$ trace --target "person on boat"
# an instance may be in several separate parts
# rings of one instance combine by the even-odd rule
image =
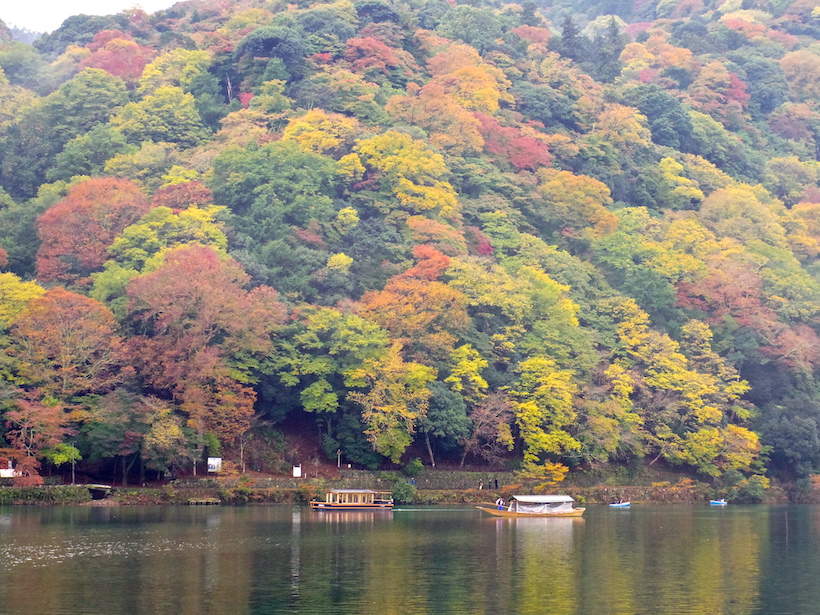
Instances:
[[[504,508],[504,502],[503,498],[499,497],[496,501],[497,509],[499,510],[503,510]]]

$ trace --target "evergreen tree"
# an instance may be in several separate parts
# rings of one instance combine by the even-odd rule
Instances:
[[[561,55],[580,63],[587,59],[589,42],[581,33],[572,17],[568,14],[565,18],[562,24],[560,40],[557,45],[558,51]]]

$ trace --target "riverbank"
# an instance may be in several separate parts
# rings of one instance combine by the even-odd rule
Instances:
[[[494,500],[498,497],[508,498],[516,494],[537,492],[536,485],[520,481],[511,473],[433,472],[411,479],[389,472],[350,471],[333,478],[248,477],[185,479],[172,481],[165,485],[140,487],[114,485],[105,499],[94,500],[88,485],[61,485],[30,487],[0,487],[0,505],[184,505],[204,502],[230,505],[306,503],[315,498],[323,498],[326,491],[332,488],[370,488],[396,492],[400,490],[407,503],[434,505],[455,504],[472,504]],[[567,483],[555,486],[551,491],[570,495],[582,504],[606,504],[613,501],[650,502],[701,502],[727,495],[727,491],[690,478],[681,478],[677,481],[661,480],[638,485],[620,485],[609,483],[583,485]],[[772,502],[801,501],[820,503],[820,488],[797,493],[787,486],[773,485],[764,491],[759,501]]]

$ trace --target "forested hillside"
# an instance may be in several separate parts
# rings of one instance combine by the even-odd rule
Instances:
[[[526,477],[550,480],[605,463],[674,465],[730,485],[763,474],[801,480],[820,469],[820,186],[820,11],[815,0],[654,0],[505,4],[430,0],[305,2],[189,0],[151,16],[137,9],[108,17],[76,16],[28,46],[0,23],[0,391],[4,458],[35,484],[46,468],[73,462],[90,472],[187,471],[209,453],[243,465],[256,450],[255,467],[271,471],[259,443],[275,448],[281,425],[300,418],[331,458],[374,468],[385,462],[476,463],[516,468]]]

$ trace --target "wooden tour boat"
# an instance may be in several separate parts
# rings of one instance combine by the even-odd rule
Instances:
[[[503,507],[487,505],[477,507],[478,509],[495,516],[504,517],[579,517],[584,514],[585,508],[573,508],[572,504],[574,501],[572,497],[565,495],[514,495],[507,506]]]
[[[313,510],[392,510],[394,504],[391,492],[383,492],[366,489],[332,489],[327,492],[325,501],[314,500],[309,503]]]

